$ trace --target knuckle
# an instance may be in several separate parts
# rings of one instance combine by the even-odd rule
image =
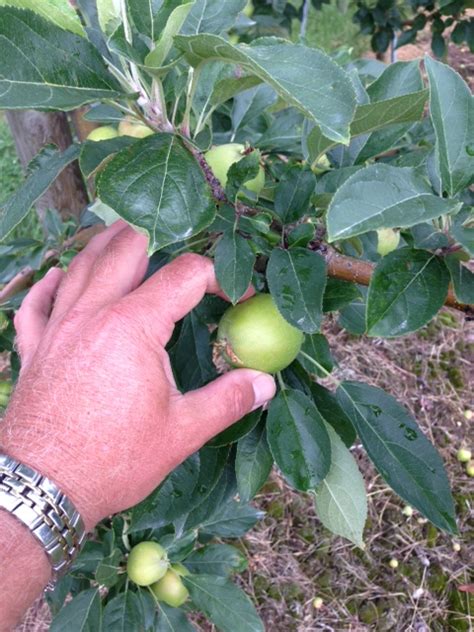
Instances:
[[[235,384],[230,395],[230,404],[233,411],[237,416],[242,415],[246,412],[249,407],[249,396],[248,389],[244,385],[240,384]]]

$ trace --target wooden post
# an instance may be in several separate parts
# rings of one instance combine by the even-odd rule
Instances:
[[[67,115],[61,112],[46,113],[29,110],[22,111],[7,111],[6,115],[15,143],[18,156],[24,169],[35,155],[41,150],[43,146],[52,143],[64,151],[72,142],[72,137]],[[74,162],[65,169],[42,197],[36,202],[36,208],[41,219],[46,208],[56,208],[63,218],[73,216],[78,217],[81,212],[88,202],[87,190],[77,162]]]

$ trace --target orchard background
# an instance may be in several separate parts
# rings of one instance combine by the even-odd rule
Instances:
[[[293,282],[318,269],[314,284],[298,294],[293,285],[280,309],[290,323],[302,318],[307,340],[300,362],[278,377],[290,398],[312,397],[321,442],[328,422],[344,440],[331,439],[332,451],[352,474],[338,479],[332,491],[356,499],[337,514],[323,508],[321,499],[327,468],[316,477],[306,456],[299,458],[309,480],[303,480],[269,435],[270,452],[264,438],[263,422],[248,421],[195,458],[217,470],[195,510],[163,519],[163,509],[174,485],[172,477],[148,503],[102,525],[71,573],[45,603],[39,603],[28,616],[22,630],[49,629],[49,605],[55,617],[52,630],[62,630],[69,617],[93,630],[214,630],[267,630],[470,630],[473,624],[472,581],[467,564],[472,557],[472,484],[456,456],[459,447],[468,447],[472,403],[472,293],[472,181],[473,105],[461,78],[436,62],[427,62],[431,81],[414,60],[428,51],[449,63],[468,81],[472,78],[472,12],[466,3],[410,4],[386,2],[370,4],[259,1],[251,8],[243,0],[154,3],[156,32],[152,38],[138,2],[78,2],[83,22],[62,2],[50,2],[50,16],[33,14],[39,8],[26,0],[0,1],[0,35],[5,51],[21,44],[34,61],[35,38],[23,40],[25,32],[38,30],[47,41],[77,43],[79,58],[87,53],[100,76],[105,106],[96,105],[92,77],[75,77],[90,94],[85,101],[58,86],[51,90],[21,67],[19,76],[8,54],[3,56],[0,107],[5,107],[20,158],[25,166],[44,145],[49,144],[29,167],[25,186],[5,121],[1,121],[0,267],[3,363],[3,378],[15,381],[19,363],[12,349],[11,317],[31,282],[41,277],[52,263],[65,266],[102,220],[110,221],[118,214],[142,229],[149,230],[148,220],[127,213],[116,178],[131,157],[160,152],[167,133],[174,132],[178,150],[198,180],[191,226],[184,221],[171,237],[166,227],[153,232],[151,272],[181,251],[193,250],[216,257],[219,278],[234,301],[239,299],[247,278],[277,296],[286,282],[282,257],[297,263]],[[453,493],[458,534],[455,530],[447,485],[440,462],[434,461],[439,484],[422,482],[419,512],[391,492],[380,473],[407,499],[412,493],[375,457],[376,470],[348,421],[350,408],[336,407],[328,392],[346,382],[363,382],[391,394],[409,410],[442,458]],[[153,602],[145,592],[126,581],[125,562],[131,544],[148,539],[161,541],[173,561],[182,560],[191,570],[191,601],[178,611]],[[185,390],[199,386],[216,373],[209,361],[214,325],[225,307],[211,300],[180,326],[170,350],[179,385]],[[401,281],[400,292],[406,295],[405,311],[383,319],[384,308],[365,308],[365,291],[372,269],[410,268],[419,256],[429,268],[421,318],[410,305],[409,281]],[[379,220],[364,218],[365,229],[346,235],[344,198],[360,208],[376,199],[374,190],[358,199],[350,182],[360,185],[377,163],[391,192],[410,180],[411,194],[426,200],[418,223],[400,211],[406,200],[395,199],[398,222],[389,216],[391,205],[379,197]],[[308,48],[295,48],[296,66],[311,57],[314,73],[304,77],[314,88],[324,86],[318,103],[309,103],[295,82],[293,92],[278,67],[261,72],[245,44],[266,36],[287,38]],[[230,171],[227,187],[218,185],[200,155],[211,145],[236,141],[257,147]],[[124,115],[148,123],[153,138],[138,141],[125,135],[103,142],[78,144],[97,125],[124,126]],[[375,229],[402,228],[398,250],[379,257]],[[253,454],[268,468],[274,457],[277,465],[265,484],[262,472],[244,478]],[[267,183],[258,198],[244,183],[257,174],[259,160],[265,169]],[[352,480],[355,463],[363,475],[369,503]],[[287,431],[306,423],[293,412],[283,420]],[[105,68],[83,42],[85,34],[107,62]],[[228,63],[225,69],[200,62],[217,54]],[[370,292],[383,303],[385,290],[372,279]],[[391,403],[381,395],[381,407],[370,404],[377,419]],[[442,308],[450,278],[454,286],[448,301],[457,310]],[[454,95],[455,119],[443,99],[445,92]],[[241,586],[255,604],[263,625],[237,586]],[[325,100],[330,88],[337,91],[336,106]],[[313,55],[311,47],[324,48],[332,58]],[[317,285],[326,264],[331,282]],[[380,61],[406,60],[386,71]],[[208,504],[224,485],[221,504]],[[239,274],[230,274],[223,263],[233,261]],[[266,40],[260,46],[282,46],[279,40]],[[228,603],[223,616],[218,610],[221,599]],[[157,217],[170,209],[154,206]],[[56,68],[70,81],[58,58]],[[420,446],[432,461],[431,447]],[[233,47],[222,49],[221,36]],[[64,166],[55,185],[45,191]],[[465,126],[464,141],[456,133]],[[21,111],[34,106],[42,112]]]

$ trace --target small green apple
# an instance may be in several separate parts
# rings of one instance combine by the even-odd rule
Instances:
[[[118,128],[118,134],[121,136],[129,136],[137,138],[144,138],[153,134],[154,134],[154,131],[146,125],[131,118],[126,117],[120,121]]]
[[[254,369],[270,373],[274,373],[284,369],[295,359],[299,352],[304,338],[304,334],[285,320],[278,310],[270,294],[259,294],[249,299],[229,308],[224,314],[219,324],[217,349],[229,365],[236,367],[242,367]]]
[[[227,177],[228,171],[231,165],[243,158],[245,153],[245,146],[238,143],[231,143],[212,147],[205,155],[205,158],[211,169],[214,175],[219,181],[222,187],[225,188],[227,181]],[[261,165],[256,177],[244,183],[245,187],[258,195],[265,185],[265,173]]]
[[[242,12],[243,14],[244,15],[249,18],[253,16],[254,10],[254,6],[252,0],[248,0],[248,1]]]
[[[10,397],[12,389],[12,383],[5,381],[0,381],[0,408],[5,408],[8,404]]]
[[[158,543],[151,541],[144,541],[133,547],[129,555],[127,562],[127,573],[129,578],[135,583],[141,586],[148,586],[160,580],[167,572],[169,565],[165,549]]]
[[[470,460],[466,465],[466,472],[469,477],[474,477],[474,460]]]
[[[185,603],[189,595],[188,591],[182,582],[179,575],[175,571],[170,569],[166,573],[162,579],[152,585],[151,589],[157,599],[172,607],[178,608]]]
[[[388,228],[386,229],[381,229],[377,230],[378,242],[377,251],[381,256],[385,256],[397,248],[400,240],[400,236],[399,231],[395,230],[392,228]]]
[[[458,450],[457,455],[457,460],[461,463],[466,463],[471,460],[472,454],[470,449],[463,447]]]
[[[87,137],[87,140],[94,141],[101,141],[110,139],[115,138],[119,135],[117,131],[114,127],[110,126],[101,126],[91,131]]]
[[[318,175],[324,173],[330,169],[331,165],[329,160],[326,154],[323,154],[319,159],[315,165],[311,167],[311,169],[314,173]]]

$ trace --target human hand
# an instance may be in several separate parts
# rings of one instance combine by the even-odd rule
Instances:
[[[69,496],[83,516],[88,530],[106,516],[134,505],[150,493],[170,471],[213,436],[271,398],[275,392],[274,379],[268,375],[244,368],[229,372],[203,388],[182,395],[177,389],[165,347],[171,336],[174,324],[198,304],[206,293],[219,293],[211,260],[190,253],[179,257],[142,283],[147,268],[146,239],[120,221],[93,238],[72,262],[67,273],[55,268],[30,290],[15,318],[18,347],[22,362],[20,377],[4,421],[0,426],[0,444],[4,451],[50,478]]]

